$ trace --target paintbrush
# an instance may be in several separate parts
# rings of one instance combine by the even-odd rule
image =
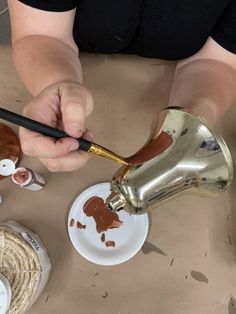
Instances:
[[[52,138],[58,139],[68,137],[70,136],[63,131],[52,127],[51,127],[39,122],[23,116],[7,110],[0,107],[0,118],[32,131],[39,133],[45,136],[54,137]],[[82,138],[77,138],[79,145],[79,149],[84,151],[93,153],[94,154],[114,161],[123,164],[127,165],[128,163],[124,158],[105,148],[99,145],[89,141]]]

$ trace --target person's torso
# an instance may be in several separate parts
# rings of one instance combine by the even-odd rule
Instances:
[[[84,50],[92,52],[115,53],[119,52],[134,53],[145,56],[169,59],[178,59],[190,56],[199,50],[204,44],[214,27],[227,4],[229,0],[134,0],[110,0],[106,1],[96,0],[80,0],[78,6],[75,20],[74,31],[74,36],[78,46]]]

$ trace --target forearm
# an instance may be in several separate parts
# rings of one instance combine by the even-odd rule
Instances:
[[[81,66],[76,48],[73,48],[61,41],[51,37],[35,35],[26,37],[14,43],[13,44],[13,55],[16,68],[27,89],[35,96],[46,87],[54,83],[62,81],[72,81],[82,83],[82,73]]]
[[[179,67],[177,66],[172,88],[170,93],[169,106],[181,106],[201,116],[211,123],[215,123],[231,106],[236,98],[236,71],[225,63],[213,60],[196,60]]]

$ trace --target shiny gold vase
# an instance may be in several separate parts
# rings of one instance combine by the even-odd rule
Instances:
[[[224,141],[221,137],[217,136],[215,132],[204,120],[197,116],[186,112],[179,108],[168,108],[160,112],[156,128],[154,134],[149,142],[138,152],[135,155],[128,158],[129,164],[121,167],[114,176],[111,185],[111,193],[107,199],[108,206],[114,211],[118,211],[123,209],[133,214],[141,214],[147,212],[150,205],[157,204],[169,198],[185,192],[191,193],[210,194],[216,194],[224,191],[228,188],[232,181],[233,175],[233,165],[231,155]]]

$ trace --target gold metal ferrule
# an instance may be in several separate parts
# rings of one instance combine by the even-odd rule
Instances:
[[[99,145],[92,143],[91,148],[90,146],[89,152],[90,152],[99,156],[101,156],[108,159],[112,160],[116,162],[124,165],[128,165],[128,163],[125,159],[111,151]]]

